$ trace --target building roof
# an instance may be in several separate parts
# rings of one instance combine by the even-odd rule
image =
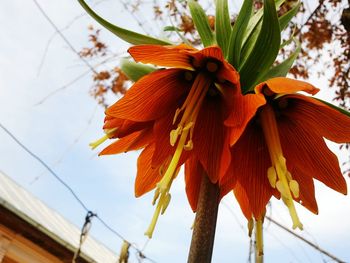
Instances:
[[[7,176],[0,172],[0,205],[18,216],[29,224],[42,232],[58,243],[74,253],[79,245],[81,229],[69,222],[57,212],[50,208],[26,190],[20,186]],[[118,261],[118,256],[103,245],[90,236],[88,236],[83,244],[81,252],[81,258],[84,258],[86,262],[109,263],[114,263]]]

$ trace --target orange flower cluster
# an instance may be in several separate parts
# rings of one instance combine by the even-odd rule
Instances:
[[[265,208],[272,196],[282,200],[288,208],[293,222],[293,228],[302,228],[294,203],[299,203],[314,213],[318,212],[315,196],[313,179],[317,179],[333,189],[343,194],[347,193],[346,183],[341,173],[337,158],[327,147],[323,138],[339,143],[350,142],[350,118],[314,98],[296,93],[301,90],[314,96],[319,90],[308,83],[286,78],[274,78],[257,85],[254,93],[242,95],[237,71],[225,60],[219,47],[214,46],[199,50],[185,45],[175,46],[141,45],[130,48],[129,52],[136,61],[165,67],[145,76],[136,82],[119,101],[107,109],[104,128],[108,139],[118,139],[99,154],[116,154],[132,150],[143,149],[137,162],[138,169],[135,185],[135,195],[140,196],[155,188],[154,204],[157,204],[153,220],[146,234],[151,237],[159,214],[164,212],[170,201],[170,187],[181,166],[185,163],[185,179],[187,196],[192,209],[196,211],[200,183],[203,175],[208,177],[212,183],[220,185],[221,197],[233,191],[247,219],[262,222],[265,212]]]

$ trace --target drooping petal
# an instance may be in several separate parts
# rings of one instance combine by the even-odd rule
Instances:
[[[145,76],[135,83],[119,101],[107,109],[106,114],[113,117],[123,119],[142,122],[154,120],[159,118],[168,113],[168,108],[174,108],[178,103],[179,98],[191,87],[191,82],[186,81],[184,75],[184,71],[177,69],[168,69],[166,70],[159,70]]]
[[[294,93],[299,91],[303,91],[308,93],[314,95],[319,91],[319,89],[310,84],[306,82],[288,78],[282,77],[277,77],[265,81],[259,84],[255,87],[255,92],[258,93],[264,93],[263,89],[267,86],[271,92],[278,94],[283,94]]]
[[[148,127],[152,127],[153,126],[153,122],[135,122],[133,121],[120,119],[107,116],[106,115],[105,122],[103,128],[106,130],[112,129],[116,129],[112,134],[113,137],[108,137],[111,138],[121,138],[137,131],[142,130]]]
[[[193,150],[192,150],[203,166],[207,173],[212,183],[217,183],[218,179],[225,174],[230,162],[230,152],[228,140],[229,136],[228,129],[223,124],[224,120],[222,115],[224,110],[221,104],[221,100],[219,96],[204,100],[203,104],[196,121],[193,136]]]
[[[255,123],[254,119],[247,127],[242,136],[232,148],[231,154],[233,174],[238,177],[237,185],[239,183],[246,193],[249,202],[249,206],[255,218],[259,218],[264,212],[266,206],[274,191],[268,180],[267,171],[271,164],[268,150],[264,140],[263,133],[260,126]]]
[[[234,193],[235,197],[237,200],[244,215],[247,219],[248,220],[252,219],[252,212],[250,206],[248,197],[245,190],[240,184],[241,183],[237,183],[234,189]]]
[[[264,96],[260,94],[249,94],[245,95],[237,94],[231,98],[232,103],[232,108],[231,113],[225,121],[225,125],[230,126],[231,130],[230,131],[231,135],[230,136],[230,145],[234,145],[245,129],[248,123],[254,116],[259,107],[266,103]]]
[[[317,202],[315,196],[315,190],[313,180],[311,175],[305,173],[305,171],[300,167],[292,166],[294,167],[288,167],[288,169],[292,175],[293,179],[297,181],[299,185],[299,198],[294,198],[295,200],[300,201],[300,203],[310,211],[316,214],[318,214],[318,207]]]
[[[312,130],[313,127],[307,122],[289,118],[284,115],[281,115],[278,121],[278,125],[281,141],[282,148],[288,163],[289,162],[302,169],[304,174],[307,174],[320,181],[329,187],[341,193],[346,194],[347,190],[346,181],[342,175],[336,155],[329,150],[323,138]]]
[[[138,131],[117,140],[108,146],[98,154],[101,155],[106,155],[117,154],[130,151],[133,150],[137,150],[144,147],[144,146],[148,144],[153,140],[152,127],[139,131]]]
[[[192,61],[191,57],[187,51],[194,51],[195,49],[189,46],[183,44],[178,46],[171,46],[149,45],[140,45],[131,47],[128,51],[133,58],[138,62],[147,63],[167,67],[173,67],[191,70],[193,70]]]
[[[151,144],[144,149],[140,155],[137,162],[137,175],[135,181],[135,196],[138,197],[150,191],[155,188],[157,183],[160,181],[162,177],[159,171],[159,167],[152,167],[151,163],[154,152],[154,144]]]
[[[308,97],[300,95],[291,95],[283,96],[288,100],[288,104],[292,109],[285,113],[291,118],[293,118],[301,122],[307,123],[309,128],[317,134],[330,140],[335,142],[340,143],[350,142],[350,117],[347,116],[334,109],[315,99]]]
[[[196,211],[199,195],[202,177],[205,173],[203,168],[199,161],[195,158],[191,158],[186,161],[185,166],[185,177],[186,191],[187,197],[191,207],[194,212]]]

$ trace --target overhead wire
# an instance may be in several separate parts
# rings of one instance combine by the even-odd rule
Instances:
[[[10,137],[26,152],[33,158],[39,162],[43,166],[47,169],[52,176],[57,179],[59,183],[60,183],[71,193],[74,198],[87,213],[91,212],[92,210],[88,208],[75,192],[64,180],[60,178],[58,174],[53,171],[39,156],[34,153],[27,147],[11,132],[0,122],[0,128]],[[101,218],[98,214],[94,214],[94,216],[103,226],[120,239],[129,243],[131,247],[135,250],[140,258],[145,259],[151,262],[155,263],[155,261],[144,254],[145,253],[134,244],[135,243],[130,242],[121,234],[108,224],[107,224],[105,220]]]

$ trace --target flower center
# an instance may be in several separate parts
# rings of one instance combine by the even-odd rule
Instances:
[[[153,201],[153,205],[158,200],[157,206],[150,225],[148,229],[145,233],[151,239],[159,215],[164,213],[170,201],[171,197],[169,191],[173,180],[176,176],[179,170],[178,164],[183,150],[193,150],[193,140],[192,142],[193,133],[197,117],[202,105],[204,99],[207,93],[211,83],[210,79],[200,72],[196,77],[189,93],[185,101],[181,107],[176,110],[173,121],[173,124],[175,124],[181,112],[182,114],[181,120],[178,123],[177,128],[170,132],[170,144],[176,147],[174,154],[161,180],[157,185]],[[189,80],[193,78],[190,72],[185,72],[185,78]],[[214,66],[208,63],[207,66],[213,70]]]
[[[262,109],[260,113],[261,124],[266,142],[269,152],[272,165],[267,172],[268,179],[272,187],[277,189],[280,193],[283,201],[288,208],[293,222],[293,229],[298,228],[302,230],[303,226],[298,217],[294,204],[293,200],[293,196],[298,199],[299,195],[299,185],[297,181],[292,178],[292,176],[288,170],[286,164],[286,160],[283,155],[275,114],[273,109],[271,105],[267,104]]]

